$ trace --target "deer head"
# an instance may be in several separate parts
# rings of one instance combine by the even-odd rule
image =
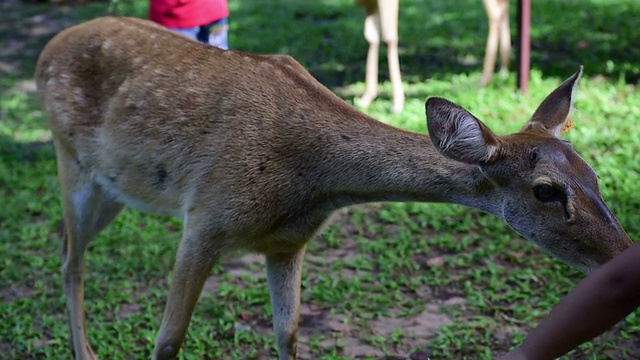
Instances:
[[[563,130],[572,127],[570,118],[576,85],[582,73],[581,69],[546,97],[520,132],[506,136],[498,136],[465,109],[441,98],[432,98],[427,101],[426,108],[430,136],[437,149],[448,158],[479,167],[483,178],[490,183],[491,201],[490,211],[504,219],[512,228],[544,250],[567,264],[589,272],[631,245],[631,241],[605,203],[600,192],[596,173],[575,151],[569,141],[558,138]]]

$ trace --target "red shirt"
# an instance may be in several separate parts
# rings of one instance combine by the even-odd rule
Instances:
[[[229,15],[227,0],[150,0],[149,15],[149,19],[166,27],[175,28],[186,28],[200,26],[228,17]]]

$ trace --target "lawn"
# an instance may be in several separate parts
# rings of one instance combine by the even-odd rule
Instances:
[[[339,211],[332,222],[309,246],[304,266],[300,331],[300,359],[427,359],[490,359],[516,345],[584,275],[547,256],[492,215],[460,206],[443,204],[389,203],[353,207]],[[362,111],[382,121],[409,130],[426,133],[424,102],[428,96],[443,96],[466,107],[500,135],[518,131],[547,93],[584,64],[585,74],[579,85],[573,129],[564,136],[598,173],[604,199],[633,239],[640,239],[640,133],[635,126],[640,118],[640,32],[640,3],[635,0],[535,0],[533,7],[531,83],[526,97],[514,91],[515,75],[496,77],[490,87],[478,89],[486,30],[486,15],[478,0],[439,1],[401,0],[400,58],[408,100],[402,114],[391,114],[386,65],[380,66],[383,83],[381,98]],[[60,247],[57,229],[61,209],[54,150],[34,93],[33,68],[41,47],[61,28],[108,13],[145,17],[146,1],[115,0],[76,6],[56,6],[7,0],[0,3],[0,284],[0,359],[67,359],[71,357],[60,269]],[[85,296],[89,339],[100,359],[149,359],[163,309],[181,226],[177,219],[127,210],[93,241],[86,258]],[[315,77],[350,104],[363,89],[366,44],[362,36],[363,12],[349,0],[297,1],[231,0],[230,47],[252,53],[289,53],[309,69]],[[192,319],[180,359],[264,359],[276,357],[263,259],[254,255],[227,258],[212,271]],[[640,359],[640,317],[635,312],[610,331],[572,352],[566,359]]]

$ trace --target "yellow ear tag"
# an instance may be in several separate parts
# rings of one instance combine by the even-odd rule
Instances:
[[[564,134],[574,128],[574,124],[571,118],[570,117],[564,125],[560,133],[560,134]]]

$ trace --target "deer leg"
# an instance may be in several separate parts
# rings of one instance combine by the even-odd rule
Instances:
[[[169,294],[159,332],[156,340],[153,358],[158,360],[175,359],[183,343],[192,314],[206,279],[212,267],[219,257],[218,250],[212,250],[211,240],[217,237],[208,235],[202,236],[207,232],[194,230],[187,228],[190,221],[185,221],[185,233],[179,247],[173,271]]]
[[[508,0],[483,0],[488,17],[489,27],[489,31],[486,46],[482,77],[480,82],[480,86],[485,86],[490,82],[494,72],[497,52],[498,50],[498,44],[500,41],[501,71],[502,75],[508,70],[511,43],[509,25],[508,4]]]
[[[390,80],[392,87],[392,106],[391,111],[395,113],[401,112],[404,106],[405,96],[402,82],[399,62],[398,45],[398,30],[399,0],[378,0],[378,6],[380,17],[380,23],[382,39],[385,43],[387,47],[387,54]]]
[[[76,360],[97,359],[87,339],[84,309],[83,262],[86,247],[99,231],[114,219],[124,206],[104,193],[100,186],[92,182],[87,174],[83,171],[80,162],[58,145],[58,167],[63,199],[63,208],[64,212],[62,242],[62,270],[71,340]]]
[[[372,14],[367,14],[364,24],[364,36],[369,45],[366,62],[365,90],[362,96],[356,99],[356,105],[366,108],[369,107],[378,94],[378,57],[380,37],[380,22],[379,15],[377,12]]]
[[[489,31],[488,34],[485,52],[482,77],[480,82],[480,86],[486,86],[491,81],[494,71],[497,52],[500,23],[500,11],[498,7],[498,0],[483,0],[488,18]]]
[[[301,283],[302,264],[305,251],[305,247],[303,247],[296,252],[290,253],[279,253],[269,254],[266,256],[267,276],[268,286],[272,304],[273,314],[273,323],[278,345],[279,360],[295,360],[297,357],[297,338],[299,314]]]
[[[403,110],[405,98],[399,65],[398,44],[396,40],[394,43],[388,42],[387,49],[388,60],[390,75],[390,79],[392,86],[392,106],[391,111],[395,113],[399,113]]]
[[[509,2],[504,0],[501,14],[500,27],[500,50],[501,66],[500,71],[502,74],[506,74],[508,70],[510,59],[511,45],[511,41],[509,21],[509,12],[508,8]]]

